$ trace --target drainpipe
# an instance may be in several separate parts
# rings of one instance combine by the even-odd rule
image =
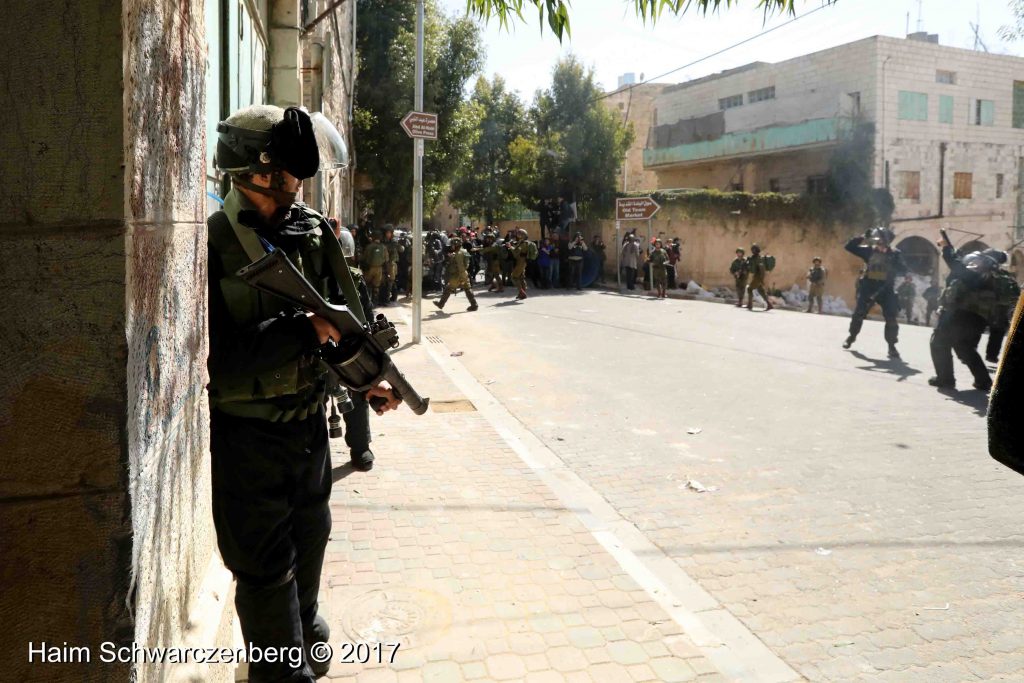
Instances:
[[[943,217],[944,213],[944,183],[945,157],[947,146],[947,142],[941,142],[940,147],[939,184],[938,217]]]
[[[886,163],[886,139],[885,135],[886,113],[886,101],[887,97],[886,86],[886,65],[892,56],[890,55],[884,59],[882,66],[881,116],[880,136],[881,138],[881,165],[883,174],[883,185],[885,189],[889,189],[889,181]]]

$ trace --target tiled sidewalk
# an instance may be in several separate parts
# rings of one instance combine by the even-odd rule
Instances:
[[[615,562],[576,518],[501,439],[420,347],[401,350],[395,360],[423,394],[431,396],[433,408],[422,417],[405,410],[372,420],[377,467],[370,473],[349,472],[343,441],[335,442],[336,481],[332,499],[333,529],[324,571],[322,595],[323,610],[331,625],[335,659],[330,675],[332,680],[399,681],[523,680],[528,681],[725,681],[664,611]],[[382,648],[384,664],[377,649],[359,652],[370,664],[340,663],[347,641],[402,643],[390,664],[391,648]]]

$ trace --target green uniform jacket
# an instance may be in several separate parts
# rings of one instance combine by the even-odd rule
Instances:
[[[208,219],[209,281],[209,393],[212,408],[232,415],[278,421],[304,418],[317,410],[326,390],[326,371],[314,353],[319,342],[307,316],[286,302],[248,286],[234,273],[251,262],[234,231],[228,216],[232,214],[242,230],[255,230],[265,239],[286,252],[291,261],[325,298],[339,300],[339,288],[326,262],[322,241],[325,230],[331,230],[323,218],[304,205],[295,204],[279,229],[268,229],[262,226],[256,209],[242,194],[232,190],[225,199],[224,207]]]
[[[752,255],[747,258],[747,265],[750,278],[750,286],[753,290],[763,286],[766,274],[766,270],[762,256],[758,255]]]
[[[468,253],[465,249],[461,249],[448,255],[445,268],[446,278],[448,287],[454,289],[469,286],[468,269],[470,258]]]

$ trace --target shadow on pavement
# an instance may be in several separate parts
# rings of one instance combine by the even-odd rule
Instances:
[[[503,301],[495,304],[494,307],[516,306],[520,304],[522,300],[512,299],[513,300]]]
[[[851,350],[850,353],[859,360],[871,363],[871,365],[865,366],[859,366],[858,369],[874,372],[881,372],[896,375],[901,382],[910,377],[921,373],[921,371],[913,368],[908,365],[901,359],[879,359],[871,358],[856,350]]]
[[[348,462],[343,465],[341,465],[332,469],[332,482],[336,483],[356,472],[356,471],[351,462]]]
[[[976,415],[982,417],[987,416],[987,412],[989,401],[989,396],[988,392],[977,390],[959,391],[942,392],[947,399],[966,406],[973,409]]]

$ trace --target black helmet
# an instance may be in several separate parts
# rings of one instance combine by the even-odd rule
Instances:
[[[760,253],[761,249],[759,245],[755,243],[751,245],[751,252],[756,255]]]
[[[962,258],[962,262],[967,269],[983,275],[987,275],[993,271],[998,269],[999,263],[991,253],[997,250],[989,250],[972,252]]]
[[[894,232],[890,229],[884,226],[880,226],[872,229],[870,232],[870,241],[876,245],[890,246],[893,242],[895,238]]]
[[[282,108],[271,105],[252,105],[236,112],[217,125],[218,138],[215,162],[219,169],[231,174],[266,173],[283,170],[300,179],[312,177],[320,169],[339,168],[348,164],[347,150],[340,134],[330,121],[319,112],[310,116],[305,109],[297,107]]]

